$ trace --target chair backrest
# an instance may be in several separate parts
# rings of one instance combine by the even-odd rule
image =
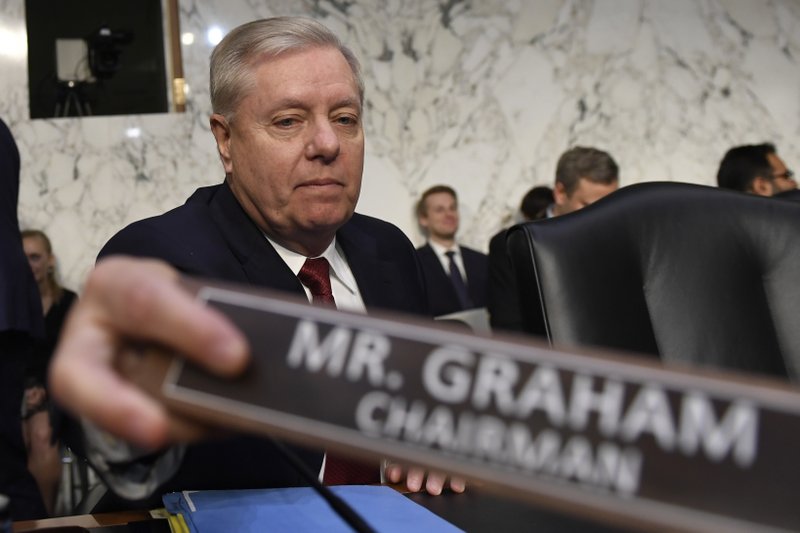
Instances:
[[[792,190],[785,191],[774,195],[773,198],[792,201],[800,202],[800,189],[790,189]]]
[[[657,355],[666,361],[681,361],[796,378],[800,367],[800,205],[704,186],[676,183],[646,183],[625,187],[583,210],[556,218],[522,224],[509,231],[509,252],[518,280],[524,320],[543,316],[548,337],[552,343],[595,345]]]

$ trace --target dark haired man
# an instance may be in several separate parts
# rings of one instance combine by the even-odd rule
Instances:
[[[727,151],[722,160],[717,175],[717,180],[719,187],[726,188],[763,196],[770,196],[797,188],[797,183],[793,178],[794,174],[785,164],[777,154],[775,146],[769,143],[754,145],[743,145],[731,148]]]

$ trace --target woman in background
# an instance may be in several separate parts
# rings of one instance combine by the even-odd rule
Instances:
[[[61,286],[56,279],[55,270],[56,261],[49,238],[40,230],[29,229],[22,232],[23,247],[39,290],[45,323],[45,338],[38,343],[28,368],[23,408],[23,435],[28,451],[28,468],[36,480],[48,511],[52,516],[61,475],[61,456],[58,436],[61,432],[62,418],[48,401],[46,389],[47,370],[68,310],[77,298],[75,293]]]
[[[51,242],[48,237],[43,231],[34,229],[22,230],[23,247],[36,282],[38,286],[45,320],[45,341],[40,354],[42,360],[35,361],[32,370],[33,374],[42,384],[46,383],[46,374],[50,359],[57,343],[59,334],[68,310],[77,298],[76,293],[63,287],[58,283],[55,273],[56,258],[52,250]]]

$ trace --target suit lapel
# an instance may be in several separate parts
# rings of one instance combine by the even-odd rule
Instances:
[[[391,299],[394,267],[391,263],[381,260],[375,239],[353,224],[352,219],[337,232],[337,240],[346,258],[356,280],[364,303],[368,308],[373,306],[384,307],[391,305]]]
[[[266,239],[263,234],[244,211],[227,184],[223,182],[210,204],[212,217],[222,233],[226,242],[242,268],[244,280],[254,285],[263,286],[282,291],[305,294],[300,282]]]
[[[304,295],[304,289],[296,277],[241,207],[225,182],[220,187],[210,202],[212,217],[219,228],[231,251],[241,266],[244,281],[256,285],[297,294]],[[403,278],[392,261],[381,259],[378,244],[374,238],[353,223],[352,219],[337,232],[337,239],[352,271],[365,305],[369,307],[391,307],[404,295],[398,294],[395,280]]]

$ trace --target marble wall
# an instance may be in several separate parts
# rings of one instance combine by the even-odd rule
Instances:
[[[224,31],[253,18],[288,14],[314,16],[336,31],[361,57],[367,82],[367,153],[360,211],[396,222],[417,244],[422,241],[411,210],[419,192],[436,183],[452,184],[461,195],[463,243],[485,250],[489,236],[512,219],[521,196],[533,185],[552,183],[557,156],[572,144],[593,145],[610,151],[621,166],[623,184],[664,179],[714,185],[717,163],[726,149],[735,144],[773,140],[790,168],[800,163],[800,1],[789,0],[180,0],[182,31],[194,34],[194,43],[182,45],[189,92],[186,113],[73,119],[29,120],[23,0],[0,0],[0,113],[16,135],[23,159],[19,215],[23,227],[43,227],[53,238],[66,285],[79,288],[103,242],[123,225],[180,204],[197,186],[219,182],[223,176],[208,125],[207,59],[211,49],[205,34],[215,25]]]

